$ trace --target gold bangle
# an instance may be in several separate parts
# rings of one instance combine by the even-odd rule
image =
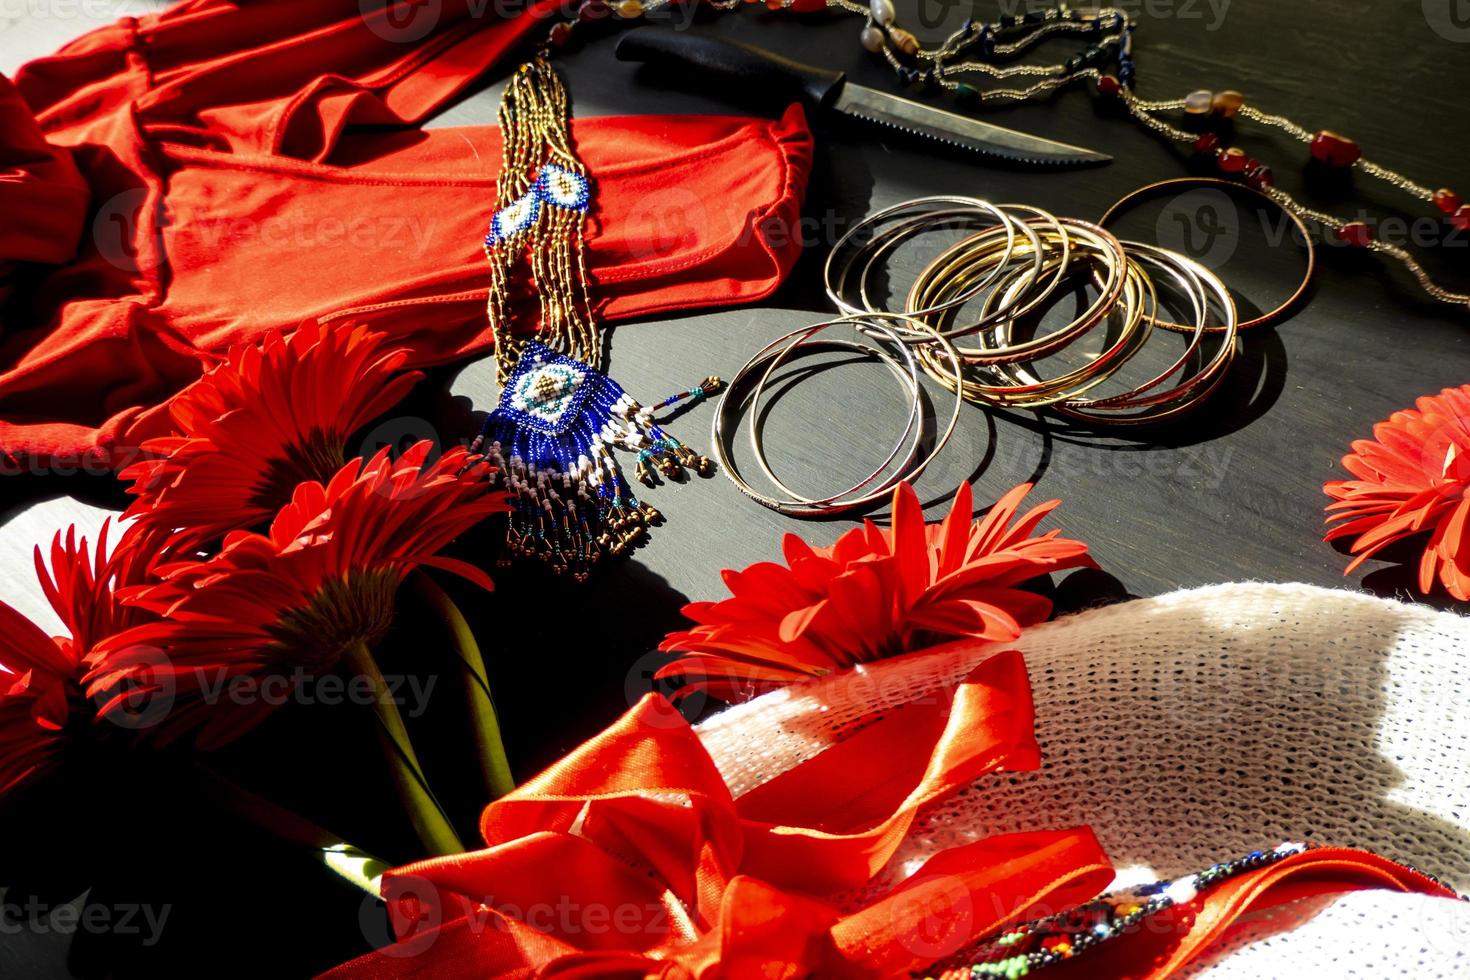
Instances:
[[[888,311],[875,307],[867,293],[867,281],[877,260],[906,239],[932,225],[951,218],[978,217],[994,219],[995,229],[1006,235],[1008,254],[1015,248],[1016,223],[998,207],[986,201],[968,197],[934,196],[910,200],[884,209],[861,220],[845,233],[829,253],[824,266],[824,279],[827,295],[843,314],[884,313],[920,318],[962,305],[981,293],[1002,273],[999,267],[990,279],[975,284],[969,292],[948,299],[940,306],[899,311]],[[858,283],[860,305],[853,305],[846,297],[852,266],[865,257]],[[887,221],[898,221],[897,226],[881,233],[872,231]],[[860,244],[853,244],[864,233],[871,233],[874,237]],[[850,251],[851,255],[839,264],[838,257]]]
[[[1143,259],[1169,270],[1195,305],[1195,320],[1191,341],[1182,356],[1152,379],[1125,392],[1091,400],[1071,400],[1053,405],[1058,414],[1087,422],[1115,425],[1143,425],[1180,414],[1199,403],[1222,382],[1238,349],[1235,305],[1224,282],[1195,260],[1158,246],[1128,241],[1123,242],[1133,260]],[[1225,320],[1222,339],[1214,357],[1189,377],[1162,391],[1153,391],[1186,366],[1201,344],[1210,310],[1211,293]],[[1122,414],[1136,408],[1151,408],[1138,414]]]
[[[1038,359],[1061,350],[1103,322],[1122,295],[1126,274],[1127,256],[1115,236],[1096,225],[1072,218],[1052,218],[1056,230],[1039,234],[1044,241],[1057,238],[1066,240],[1068,261],[1076,240],[1095,256],[1107,259],[1107,277],[1100,293],[1089,308],[1066,325],[1043,336],[1023,343],[974,348],[958,348],[968,364],[991,364]],[[910,293],[912,299],[930,299],[931,305],[947,298],[944,291],[954,288],[953,281],[944,279],[939,262],[943,260],[946,267],[959,267],[975,273],[995,264],[996,234],[993,230],[972,236],[960,243],[966,247],[969,258],[955,257],[949,249],[921,271]],[[997,293],[993,288],[987,296],[987,305]]]
[[[1002,306],[961,327],[944,331],[947,336],[966,336],[991,326],[1003,319],[1013,319],[1025,316],[1037,309],[1064,279],[1071,259],[1070,239],[1063,224],[1051,213],[1031,206],[1009,204],[998,207],[1008,215],[1015,211],[1035,216],[1017,224],[1032,244],[1033,264],[1026,288],[1027,300],[1014,309]],[[924,297],[942,295],[956,278],[984,271],[987,265],[977,247],[986,236],[981,233],[956,242],[934,259],[910,287],[907,303],[912,308],[928,302]],[[1045,251],[1034,228],[1037,224],[1048,225],[1056,233],[1061,249],[1060,262],[1053,267],[1049,278],[1042,273]],[[960,313],[962,305],[946,309],[936,315],[939,319],[936,328]],[[991,263],[999,270],[1014,253],[1012,249],[1006,257]],[[990,282],[996,278],[993,273],[984,280]],[[992,292],[997,287],[992,281]],[[1039,285],[1046,278],[1046,285]]]
[[[1316,265],[1316,250],[1312,235],[1301,217],[1269,195],[1247,185],[1216,178],[1202,177],[1182,177],[1156,182],[1140,188],[1126,195],[1109,207],[1099,220],[1100,225],[1106,226],[1121,212],[1134,206],[1143,200],[1167,192],[1177,192],[1182,186],[1203,186],[1252,195],[1263,200],[1288,218],[1299,233],[1306,252],[1306,268],[1303,277],[1292,294],[1280,305],[1266,313],[1239,324],[1237,330],[1241,332],[1270,324],[1288,314],[1305,296],[1314,278]],[[1191,328],[1183,325],[1160,320],[1156,325],[1177,332],[1190,332]],[[1206,329],[1212,333],[1222,332],[1224,327],[1213,326]]]
[[[1121,324],[1115,340],[1086,365],[1054,379],[998,384],[996,365],[1012,362],[995,359],[992,352],[1026,346],[1010,343],[1012,320],[1004,324],[1004,340],[997,339],[994,331],[980,332],[979,339],[991,346],[963,353],[970,375],[963,380],[965,397],[974,402],[1031,407],[1037,407],[1069,399],[1102,383],[1122,366],[1146,338],[1148,327],[1143,315],[1153,284],[1125,255],[1119,264],[1108,236],[1097,236],[1084,227],[1074,246],[1083,262],[1068,269],[1068,279],[1087,272],[1094,281],[1117,282],[1117,294],[1105,293],[1071,324],[1043,338],[1049,353],[1057,334],[1064,335],[1068,344],[1085,332],[1121,313]],[[985,306],[997,303],[1008,304],[1025,283],[1014,278],[986,296]],[[932,360],[921,350],[921,361],[935,379],[947,383],[948,377],[940,377]],[[1108,270],[1105,276],[1095,267],[1100,264]],[[984,376],[983,380],[973,375],[977,368]],[[1043,234],[1044,241],[1057,233]]]
[[[1108,380],[1127,363],[1147,339],[1151,325],[1144,313],[1157,307],[1153,283],[1136,262],[1125,257],[1122,290],[1118,302],[1107,310],[1101,322],[1120,321],[1114,340],[1079,368],[1053,378],[1042,379],[1033,374],[1023,374],[1020,365],[1012,362],[984,366],[991,383],[970,379],[967,387],[973,399],[1006,406],[1034,408],[1057,404],[1076,398]],[[1008,344],[1014,322],[1006,324],[998,343]],[[1098,270],[1092,269],[1092,280],[1097,282]],[[1073,274],[1080,274],[1087,270],[1079,268]],[[1005,384],[994,383],[1002,379],[1010,381]]]

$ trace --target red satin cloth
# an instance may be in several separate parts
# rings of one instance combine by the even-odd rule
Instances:
[[[493,340],[484,319],[485,262],[480,246],[493,204],[501,155],[497,128],[410,129],[481,81],[489,69],[523,55],[518,45],[545,30],[559,0],[537,0],[527,13],[516,4],[361,0],[187,0],[164,11],[94,31],[0,83],[0,294],[12,294],[0,315],[0,448],[14,456],[73,461],[79,453],[121,465],[125,450],[157,432],[157,407],[228,346],[312,319],[368,321],[410,346],[417,367],[484,352]],[[582,119],[573,134],[596,185],[588,254],[602,316],[614,320],[699,306],[753,301],[773,291],[801,249],[796,230],[813,144],[799,108],[776,120],[693,116]]]
[[[611,728],[485,811],[481,824],[486,850],[422,862],[387,873],[382,886],[400,942],[331,971],[332,980],[406,978],[665,978],[669,980],[813,977],[864,980],[922,972],[985,935],[1093,899],[1112,879],[1114,871],[1088,827],[995,836],[942,852],[891,889],[872,885],[923,806],[992,772],[1035,769],[1039,763],[1029,686],[1020,654],[1006,651],[981,663],[947,700],[936,695],[890,711],[804,763],[734,800],[695,733],[661,697],[649,695]],[[1076,977],[1165,977],[1198,954],[1247,909],[1363,886],[1451,895],[1425,877],[1362,852],[1323,848],[1231,880],[1159,920],[1169,928],[1146,928],[1064,965]]]
[[[487,850],[411,865],[384,876],[384,891],[401,937],[399,945],[338,968],[331,976],[342,978],[428,977],[885,977],[923,968],[976,935],[1090,898],[1112,878],[1112,869],[1088,828],[997,836],[939,854],[901,884],[852,910],[840,911],[835,896],[868,883],[898,847],[920,807],[990,772],[1036,768],[1040,757],[1033,737],[1030,692],[1020,654],[1007,651],[984,662],[955,690],[952,704],[935,698],[893,710],[842,743],[734,801],[695,733],[658,696],[649,695],[614,726],[485,811],[481,826]]]

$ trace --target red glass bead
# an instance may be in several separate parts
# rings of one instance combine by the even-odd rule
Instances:
[[[1311,144],[1311,153],[1314,158],[1325,165],[1342,168],[1349,167],[1361,157],[1361,149],[1354,140],[1326,130],[1316,133]]]
[[[1218,136],[1212,133],[1205,133],[1198,138],[1193,144],[1193,148],[1195,152],[1203,155],[1208,154],[1214,154],[1218,148],[1219,144],[1219,140]]]
[[[827,5],[825,0],[793,0],[790,7],[791,10],[796,13],[817,13],[825,11]]]
[[[606,18],[611,12],[610,6],[601,0],[586,0],[577,10],[577,16],[580,21],[594,21]]]
[[[1274,174],[1269,166],[1258,163],[1255,167],[1248,169],[1245,173],[1247,184],[1257,190],[1262,190],[1274,184]]]
[[[571,25],[567,22],[558,22],[551,27],[549,34],[549,39],[552,44],[559,47],[565,45],[571,37]]]
[[[1470,231],[1470,205],[1461,205],[1450,217],[1451,223],[1456,229]]]
[[[1224,173],[1242,173],[1251,162],[1243,150],[1235,146],[1218,151],[1216,159],[1219,167]]]
[[[1349,222],[1337,230],[1336,234],[1339,239],[1348,244],[1358,247],[1365,247],[1373,240],[1373,233],[1371,227],[1363,221]]]
[[[1101,94],[1110,96],[1114,96],[1120,93],[1122,86],[1120,81],[1117,77],[1110,74],[1104,74],[1099,77],[1097,81],[1097,91]]]
[[[1462,206],[1463,202],[1459,194],[1447,188],[1441,188],[1434,193],[1433,202],[1445,214],[1452,215]]]

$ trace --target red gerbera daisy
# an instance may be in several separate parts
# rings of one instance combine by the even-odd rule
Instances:
[[[729,701],[948,638],[966,636],[1006,642],[1050,615],[1050,601],[1016,585],[1055,570],[1093,565],[1085,545],[1052,531],[1032,538],[1036,526],[1060,501],[1043,503],[1009,525],[1031,484],[1021,485],[1004,496],[982,521],[972,523],[971,487],[962,484],[943,523],[926,527],[917,494],[904,483],[895,490],[891,530],[885,531],[870,522],[843,535],[832,548],[815,549],[791,533],[782,541],[786,565],[766,562],[723,574],[733,597],[716,603],[692,603],[683,610],[698,626],[667,637],[659,649],[686,654],[659,671],[659,677],[684,677],[683,693],[701,689]]]
[[[135,483],[129,490],[139,497],[126,514],[174,530],[195,543],[216,539],[229,531],[260,526],[289,501],[298,482],[329,480],[345,462],[346,441],[353,432],[400,401],[422,376],[419,372],[398,373],[410,352],[385,347],[385,336],[362,327],[329,329],[312,322],[289,335],[271,334],[259,345],[242,346],[168,404],[176,435],[144,441],[141,448],[150,458],[126,468],[119,476]]]
[[[1470,384],[1417,399],[1416,408],[1399,411],[1374,427],[1374,439],[1353,441],[1351,453],[1342,459],[1344,467],[1358,479],[1328,482],[1323,489],[1335,502],[1327,506],[1329,523],[1338,522],[1327,534],[1327,540],[1355,536],[1350,549],[1355,557],[1345,571],[1350,573],[1370,557],[1394,543],[1421,534],[1426,537],[1419,567],[1419,590],[1428,593],[1437,577],[1451,595],[1462,601],[1470,600]]]
[[[47,599],[69,632],[67,636],[53,638],[13,608],[0,602],[0,795],[53,764],[66,731],[77,719],[82,692],[83,660],[97,643],[152,616],[144,610],[127,608],[120,602],[117,591],[145,582],[155,553],[146,531],[136,526],[128,527],[115,548],[108,552],[109,522],[104,522],[94,550],[72,527],[52,540],[49,569],[41,547],[35,550],[37,576]],[[91,709],[81,721],[91,722]]]
[[[128,591],[126,602],[163,617],[104,640],[89,659],[88,695],[110,689],[142,667],[152,673],[152,682],[179,700],[164,737],[203,723],[199,741],[208,748],[233,740],[262,720],[272,707],[263,697],[248,705],[211,703],[210,692],[222,692],[237,676],[290,676],[330,670],[347,651],[379,641],[391,624],[395,594],[404,577],[417,566],[435,566],[457,572],[489,590],[493,585],[480,569],[438,554],[450,541],[491,514],[506,509],[502,495],[488,492],[488,465],[459,447],[428,463],[432,445],[423,441],[392,462],[386,448],[369,460],[348,462],[328,483],[303,482],[265,534],[234,531],[216,556],[159,567],[160,583]],[[129,650],[156,650],[161,655],[142,665],[136,662]],[[148,689],[149,678],[134,678],[133,693]],[[111,701],[100,710],[105,715],[119,706]]]

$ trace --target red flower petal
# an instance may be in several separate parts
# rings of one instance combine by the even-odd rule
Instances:
[[[343,466],[326,484],[301,484],[265,534],[234,532],[215,556],[158,567],[160,582],[129,592],[130,606],[164,617],[106,638],[88,658],[87,695],[96,696],[127,680],[145,687],[164,675],[174,682],[178,706],[159,733],[164,740],[193,728],[206,743],[235,737],[265,716],[259,708],[203,701],[203,685],[264,672],[292,674],[297,667],[326,671],[352,645],[376,642],[391,621],[394,592],[405,574],[421,565],[435,565],[490,586],[484,572],[438,554],[459,534],[506,506],[502,495],[490,493],[480,464],[463,449],[452,449],[430,464],[426,459],[433,446],[422,442],[393,462],[385,449],[366,462],[356,460]],[[121,708],[115,698],[102,712]]]
[[[385,347],[386,337],[362,327],[324,328],[312,322],[290,334],[273,333],[260,344],[239,348],[169,403],[176,434],[146,440],[141,448],[153,457],[125,469],[120,477],[133,482],[130,492],[138,496],[126,514],[178,534],[192,543],[216,540],[237,529],[257,527],[289,501],[294,487],[302,481],[326,480],[345,463],[345,442],[358,428],[395,405],[422,376],[416,372],[400,373],[406,352]]]
[[[978,525],[970,520],[973,503],[967,486],[959,491],[942,526],[925,527],[917,495],[906,485],[895,492],[892,529],[887,533],[870,522],[843,534],[831,549],[814,549],[790,535],[781,544],[788,568],[757,565],[743,573],[727,571],[724,578],[734,594],[723,602],[693,604],[685,611],[699,626],[667,636],[659,649],[683,655],[660,671],[658,677],[684,677],[683,694],[701,691],[717,697],[748,697],[775,686],[906,651],[916,634],[939,639],[961,636],[1011,640],[1026,626],[1042,621],[1051,613],[1049,600],[1013,586],[1049,572],[1092,564],[1084,545],[1050,532],[1033,538],[1036,525],[1056,504],[1051,501],[1029,511],[1014,526],[1010,522],[1028,487],[1011,490]]]
[[[987,602],[971,599],[953,599],[928,606],[910,615],[908,622],[911,628],[920,628],[951,636],[970,636],[993,641],[1011,641],[1021,636],[1021,625],[1006,611]]]
[[[964,561],[969,532],[973,519],[973,498],[971,486],[966,481],[958,487],[950,510],[941,525],[941,540],[936,577],[941,577],[959,568]]]
[[[1353,538],[1348,573],[1390,545],[1428,532],[1425,550],[1418,563],[1418,582],[1421,592],[1432,589],[1436,577],[1451,595],[1465,600],[1465,569],[1470,563],[1470,506],[1465,503],[1470,486],[1470,468],[1465,463],[1470,450],[1470,385],[1419,398],[1414,409],[1401,410],[1374,426],[1374,440],[1356,440],[1342,464],[1357,480],[1328,481],[1322,489],[1334,502],[1327,506],[1329,528],[1325,539]]]

